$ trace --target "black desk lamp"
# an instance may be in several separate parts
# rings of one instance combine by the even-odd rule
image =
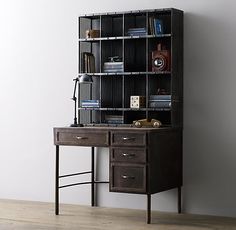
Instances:
[[[84,126],[78,122],[77,115],[77,102],[76,91],[78,82],[80,84],[91,84],[93,81],[92,76],[87,74],[83,74],[78,77],[72,80],[75,81],[74,88],[74,90],[72,98],[71,98],[74,102],[74,123],[69,126],[72,127],[79,127]]]

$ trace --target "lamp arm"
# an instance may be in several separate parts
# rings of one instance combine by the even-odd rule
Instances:
[[[75,81],[74,87],[74,91],[73,94],[72,99],[74,102],[74,120],[73,124],[69,125],[72,127],[77,127],[81,125],[78,124],[77,117],[77,101],[76,92],[77,86],[79,79],[78,77],[72,80]]]
[[[73,94],[72,99],[73,100],[75,101],[76,99],[76,95],[77,83],[79,80],[78,76],[77,78],[73,79],[74,82],[75,80],[74,90]]]

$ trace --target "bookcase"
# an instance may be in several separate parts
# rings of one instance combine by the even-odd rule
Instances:
[[[91,206],[96,204],[96,191],[95,186],[99,183],[109,183],[109,192],[116,192],[141,194],[147,196],[147,223],[151,224],[151,195],[160,192],[178,188],[178,212],[181,213],[182,159],[183,98],[183,11],[171,8],[169,9],[162,9],[82,15],[78,19],[78,74],[80,79],[91,77],[93,81],[91,84],[82,84],[82,79],[78,85],[78,111],[79,123],[84,125],[77,127],[54,127],[54,143],[56,147],[55,214],[59,215],[59,189],[78,185],[91,184]],[[84,146],[91,147],[91,171],[63,175],[59,175],[59,146]],[[95,147],[109,147],[109,182],[96,180],[95,164],[96,160],[95,153]],[[86,182],[70,184],[61,186],[58,179],[82,174],[91,174],[90,180]],[[163,125],[159,128],[147,126],[135,127],[133,121],[142,119],[152,119],[159,120]]]
[[[101,14],[89,14],[78,17],[78,27],[79,35],[78,44],[79,60],[78,64],[79,74],[86,73],[92,76],[94,83],[90,86],[80,86],[79,95],[79,119],[82,124],[93,125],[106,125],[113,126],[130,124],[135,120],[147,118],[148,119],[157,119],[161,121],[163,126],[182,127],[183,117],[183,12],[179,10],[170,8],[172,9],[165,9],[145,10],[125,12],[113,12]],[[157,53],[157,57],[156,64],[160,67],[163,63],[158,55],[158,47],[168,53],[167,62],[164,68],[154,68],[154,53]],[[143,107],[131,108],[131,96],[142,96],[146,99]],[[83,100],[91,100],[91,106],[82,105]],[[160,50],[159,54],[164,53]]]

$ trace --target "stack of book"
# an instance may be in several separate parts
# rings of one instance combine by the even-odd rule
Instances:
[[[149,102],[149,107],[152,108],[170,108],[171,106],[171,95],[150,95]]]
[[[81,55],[81,72],[84,73],[94,73],[95,71],[95,58],[93,54],[88,52],[82,52]]]
[[[81,107],[84,108],[99,108],[100,107],[100,103],[99,100],[81,100]]]
[[[147,29],[144,27],[140,27],[142,28],[129,28],[127,34],[130,36],[143,36],[147,35]]]
[[[149,21],[150,33],[153,35],[158,35],[163,34],[163,21],[157,18],[151,17],[150,16]]]
[[[105,123],[110,124],[123,124],[124,122],[124,117],[121,115],[107,115],[106,113],[105,118]]]
[[[115,61],[111,62],[104,62],[104,71],[105,73],[120,72],[124,72],[124,63],[120,61]]]

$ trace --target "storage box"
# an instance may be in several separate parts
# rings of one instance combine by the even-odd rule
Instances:
[[[145,108],[146,104],[146,97],[144,96],[131,96],[130,99],[130,108]]]

